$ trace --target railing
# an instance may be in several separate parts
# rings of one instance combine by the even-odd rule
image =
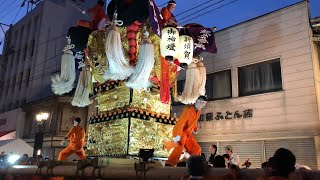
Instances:
[[[150,163],[142,164],[138,162],[131,164],[124,162],[118,164],[114,163],[121,160],[104,161],[104,163],[110,164],[101,168],[97,162],[69,162],[55,161],[43,162],[37,165],[17,165],[10,167],[4,167],[0,168],[0,179],[4,179],[9,177],[19,179],[19,178],[36,179],[34,178],[47,179],[50,177],[68,177],[72,179],[80,178],[83,179],[150,179],[158,180],[169,179],[180,179],[183,177],[188,177],[188,169],[183,167],[163,167],[157,163]],[[262,169],[239,169],[235,171],[219,168],[209,168],[204,179],[225,180],[231,179],[235,180],[239,179],[244,180],[256,180],[257,178],[265,176],[268,172]],[[306,176],[308,180],[320,179],[320,171],[300,170],[291,175],[297,179],[305,179]]]

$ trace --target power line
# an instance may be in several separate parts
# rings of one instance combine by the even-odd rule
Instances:
[[[38,79],[44,76],[44,74],[40,74],[42,75],[35,76],[30,79],[29,80],[30,83],[32,81]],[[19,84],[19,83],[14,82],[10,84],[6,85],[8,86],[3,86],[8,88],[13,87]],[[46,62],[59,56],[62,56],[63,55],[63,51],[62,53],[56,55],[50,58],[49,58],[43,62]],[[47,73],[47,75],[53,74],[58,72],[60,71],[54,71]],[[50,68],[56,65],[53,65],[48,68]],[[33,68],[35,67],[37,66],[33,66]],[[21,81],[23,80],[22,78]],[[9,79],[10,81],[10,78]]]
[[[194,12],[190,15],[185,16],[177,20],[180,21],[184,19],[190,18],[190,16],[193,16],[199,13],[200,13],[206,9],[210,8],[216,5],[225,1],[227,0],[221,0],[217,2],[216,2],[205,7],[200,10],[199,10],[195,12]]]
[[[161,7],[167,4],[167,3],[168,2],[164,3],[157,7]]]
[[[0,41],[0,46],[1,46],[4,40],[4,37],[2,37],[2,39]]]
[[[11,11],[9,11],[4,15],[1,17],[0,18],[1,19],[5,17],[11,13],[15,11],[13,11],[12,10],[17,8],[22,5],[19,4],[12,9],[11,10]]]
[[[0,3],[0,7],[5,4],[5,2],[1,4]]]
[[[4,8],[2,12],[3,12],[12,5],[16,2],[18,2],[13,0],[12,3],[11,3]],[[1,14],[1,13],[0,12],[0,14]]]
[[[37,48],[38,48],[43,45],[55,40],[61,37],[66,36],[65,34],[58,36],[43,42],[39,43],[35,46],[34,45],[34,49]],[[48,59],[34,65],[33,68],[37,67],[43,64],[52,59],[57,57],[58,56],[63,54],[63,51],[62,53]],[[28,48],[22,48],[14,51],[17,52],[22,50],[26,50]]]
[[[186,10],[174,16],[176,16],[177,17],[185,13],[190,11],[191,10],[195,9],[204,5],[205,4],[209,3],[210,2],[214,0],[210,0],[208,1],[207,1],[192,8]],[[225,0],[221,0],[216,3],[218,3],[223,1]]]
[[[62,56],[64,52],[61,53],[56,55],[43,61],[40,63],[38,63],[31,67],[34,69],[39,66],[59,56]],[[48,43],[57,39],[61,37],[66,36],[66,34],[65,34],[58,36],[43,42],[37,44],[37,46],[35,46],[35,47],[39,48],[40,46]],[[8,88],[16,85],[18,83],[12,83],[14,84],[10,84],[7,86]],[[20,51],[28,48],[23,48],[18,50],[17,50],[14,52]],[[50,68],[55,66],[57,65],[53,65],[48,68]],[[18,73],[19,72],[15,73],[18,74]],[[41,74],[40,76],[42,76]],[[10,77],[9,78],[10,80]]]
[[[60,71],[55,71],[51,72],[39,75],[40,76],[36,76],[32,78],[28,81],[29,83],[35,80],[39,79],[43,77],[49,76],[59,72]],[[6,103],[2,104],[6,106],[7,105],[7,101],[5,100],[3,101]],[[5,94],[4,89],[1,93],[2,95],[4,91]],[[9,86],[7,91],[8,93],[9,87],[12,87],[10,86]],[[15,85],[18,85],[18,83],[15,83]],[[22,85],[21,88],[23,88]],[[22,79],[21,80],[22,82]]]
[[[207,14],[213,12],[213,11],[221,8],[236,2],[240,0],[234,0],[230,2],[220,6],[211,10],[207,11],[206,12],[199,15],[195,17],[189,19],[182,22],[182,24],[194,19],[198,18],[199,17]]]
[[[40,43],[35,44],[35,48],[36,46],[37,48],[42,45],[46,44],[59,38],[66,36],[68,34],[64,34],[57,36],[51,39],[44,41]],[[15,52],[27,49],[28,48],[21,48],[16,50],[15,51]]]
[[[11,24],[15,23],[14,22],[21,10],[22,6],[20,6],[20,7],[12,22]]]

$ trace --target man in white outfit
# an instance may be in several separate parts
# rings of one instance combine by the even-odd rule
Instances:
[[[230,165],[235,164],[233,165],[239,166],[240,162],[239,156],[234,153],[233,151],[233,147],[229,145],[228,144],[225,148],[224,146],[226,154],[228,154],[230,156],[230,160],[229,161]]]

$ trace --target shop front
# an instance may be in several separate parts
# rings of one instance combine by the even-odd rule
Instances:
[[[196,137],[202,147],[202,151],[208,156],[210,144],[218,144],[218,154],[224,154],[224,146],[231,145],[234,149],[234,153],[239,154],[241,164],[248,160],[253,163],[251,167],[257,168],[271,157],[277,149],[282,147],[290,150],[296,155],[297,163],[309,166],[315,169],[320,167],[319,141],[320,127],[319,115],[320,85],[319,58],[317,45],[314,44],[310,35],[311,31],[308,14],[309,10],[307,2],[302,2],[216,32],[215,34],[218,51],[217,55],[204,54],[204,63],[207,68],[207,76],[206,93],[209,101],[201,116],[199,122],[200,130]],[[180,114],[185,106],[181,105],[173,107],[172,113]],[[182,87],[184,77],[179,82]]]

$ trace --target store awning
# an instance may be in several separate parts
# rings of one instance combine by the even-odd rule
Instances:
[[[14,130],[10,130],[12,131],[6,131],[0,132],[0,141],[5,140],[15,139],[16,133],[16,131]]]
[[[5,154],[9,154],[11,153],[22,156],[24,154],[29,154],[27,155],[32,156],[33,154],[33,147],[28,144],[21,139],[15,139],[13,140],[8,140],[0,141],[0,152],[5,152]]]

